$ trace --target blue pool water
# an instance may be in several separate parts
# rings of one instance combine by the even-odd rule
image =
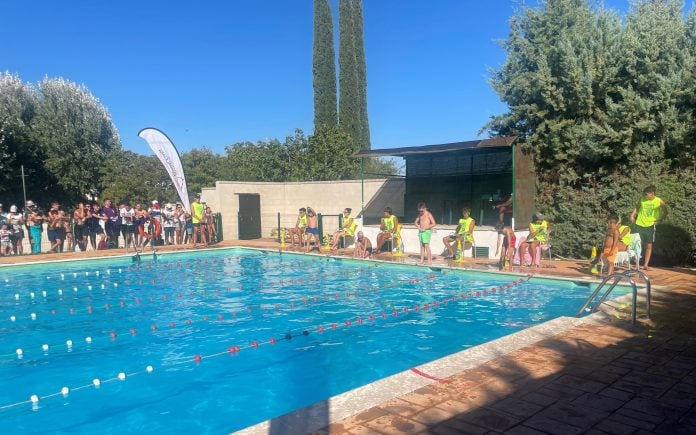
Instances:
[[[128,258],[0,268],[0,408],[0,430],[9,433],[69,432],[98,433],[150,432],[217,433],[236,430],[291,411],[398,372],[563,315],[575,315],[591,288],[564,281],[536,279],[506,287],[521,276],[454,271],[297,255],[234,249],[160,256],[156,262],[145,256],[138,267]],[[67,396],[60,393],[63,387],[71,388]],[[95,389],[93,379],[100,379],[101,385]],[[40,399],[32,405],[32,394]]]

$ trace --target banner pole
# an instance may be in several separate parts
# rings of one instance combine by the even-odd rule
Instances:
[[[21,166],[21,174],[22,180],[23,192],[24,204],[26,208],[26,206],[27,199],[26,192],[25,179],[24,168],[22,164]]]

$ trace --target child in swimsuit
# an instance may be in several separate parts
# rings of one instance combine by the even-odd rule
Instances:
[[[372,245],[369,239],[365,237],[362,231],[357,232],[357,238],[355,244],[355,249],[353,255],[354,258],[368,258],[372,259],[372,255],[373,251]]]
[[[316,244],[317,250],[321,245],[321,239],[319,235],[317,214],[311,207],[307,207],[307,225],[306,232],[307,236],[306,241],[305,252],[308,253],[310,249],[311,240],[313,238]]]
[[[614,260],[617,254],[619,245],[620,237],[618,230],[618,216],[611,214],[608,218],[608,226],[606,236],[605,234],[604,248],[601,254],[594,259],[591,263],[591,267],[590,269],[591,273],[597,273],[597,265],[600,261],[608,263],[608,274],[611,275],[614,271]]]

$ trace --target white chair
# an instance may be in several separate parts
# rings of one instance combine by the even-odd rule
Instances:
[[[615,258],[614,265],[624,267],[631,269],[631,259],[635,259],[636,268],[638,268],[642,252],[641,241],[640,234],[636,233],[630,233],[630,243],[628,247],[627,251],[618,252]]]

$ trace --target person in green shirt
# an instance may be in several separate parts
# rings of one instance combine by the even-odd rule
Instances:
[[[203,221],[204,207],[200,200],[200,194],[194,194],[194,201],[191,205],[191,210],[193,229],[193,246],[194,248],[198,247],[199,241],[202,245],[203,243],[202,227],[201,225]]]
[[[635,224],[636,231],[641,237],[641,243],[645,245],[644,270],[649,270],[649,263],[651,258],[652,248],[655,241],[656,231],[656,225],[662,222],[668,216],[668,209],[666,205],[660,198],[656,196],[656,186],[650,185],[643,190],[643,196],[631,214],[630,218],[631,222]]]

